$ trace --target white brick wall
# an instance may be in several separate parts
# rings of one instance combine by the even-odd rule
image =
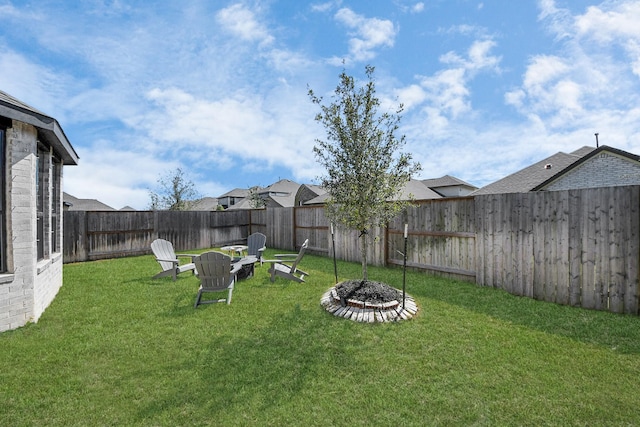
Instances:
[[[554,191],[561,190],[629,185],[640,185],[640,164],[630,159],[621,157],[611,153],[603,152],[587,162],[586,162],[550,184],[544,189]]]
[[[0,275],[0,332],[23,326],[30,321],[37,321],[53,300],[62,285],[62,257],[59,253],[37,263],[36,197],[37,135],[36,129],[29,125],[14,121],[11,129],[7,129],[6,135],[8,170],[7,183],[7,227],[7,263],[8,273]]]

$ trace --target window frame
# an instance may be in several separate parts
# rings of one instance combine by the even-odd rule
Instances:
[[[7,247],[6,236],[7,230],[6,211],[7,213],[6,204],[7,197],[6,192],[6,173],[7,169],[6,156],[6,135],[8,126],[4,122],[3,118],[0,118],[0,273],[4,273],[7,272]]]
[[[50,237],[49,233],[50,227],[50,190],[49,186],[50,182],[50,151],[42,142],[38,141],[36,153],[36,221],[37,260],[39,261],[50,258]]]
[[[51,197],[51,225],[50,229],[51,239],[50,238],[51,246],[50,253],[58,253],[62,251],[61,246],[61,242],[62,238],[61,233],[62,218],[61,205],[62,193],[61,189],[62,163],[55,155],[52,155],[50,165]]]

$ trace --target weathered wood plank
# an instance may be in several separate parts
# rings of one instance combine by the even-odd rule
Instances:
[[[569,205],[569,240],[568,244],[569,272],[568,282],[569,290],[569,304],[573,306],[580,306],[582,301],[583,287],[583,269],[582,258],[584,241],[583,240],[583,235],[581,231],[585,226],[586,222],[581,196],[584,192],[573,190],[568,191]]]

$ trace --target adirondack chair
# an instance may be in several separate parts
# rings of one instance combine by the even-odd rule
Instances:
[[[263,261],[262,257],[263,253],[266,249],[266,236],[261,233],[254,233],[247,237],[247,247],[248,245],[247,253],[248,257],[255,257],[258,262],[259,260],[262,266]]]
[[[272,264],[268,272],[271,274],[271,282],[275,281],[277,275],[286,279],[298,282],[304,282],[304,277],[309,274],[297,268],[298,265],[304,255],[305,251],[308,246],[308,239],[306,239],[300,249],[298,254],[281,254],[275,255],[276,260],[266,260],[263,262]],[[290,265],[286,263],[288,259],[293,261]]]
[[[193,258],[193,255],[183,254],[175,254],[172,243],[163,239],[156,239],[151,244],[151,248],[156,258],[156,261],[160,264],[162,271],[154,276],[154,279],[167,276],[172,276],[174,282],[177,278],[177,274],[187,271],[195,271],[195,264],[192,262],[181,265],[177,257],[184,257]]]
[[[194,258],[194,262],[196,266],[197,275],[201,283],[194,306],[195,309],[201,304],[224,302],[231,303],[232,294],[236,279],[236,275],[241,268],[241,263],[231,264],[231,257],[220,252],[210,251],[202,254]],[[202,300],[203,293],[216,292],[222,292],[227,291],[227,298],[208,300]]]

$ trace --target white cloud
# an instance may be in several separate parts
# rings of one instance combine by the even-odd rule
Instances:
[[[239,93],[234,97],[212,101],[200,98],[175,88],[161,90],[157,88],[148,94],[156,107],[141,120],[150,139],[157,142],[158,149],[165,150],[181,149],[183,157],[188,152],[194,153],[193,164],[199,167],[211,167],[221,170],[237,170],[252,161],[260,165],[263,170],[276,166],[289,168],[297,175],[309,178],[308,173],[314,169],[314,161],[311,155],[314,137],[312,104],[304,98],[305,94],[289,93],[284,87],[270,95],[248,95]]]
[[[632,65],[632,71],[636,76],[640,76],[640,25],[640,2],[623,2],[618,4],[613,3],[608,11],[604,9],[607,5],[599,7],[593,6],[588,8],[586,13],[575,18],[575,27],[576,37],[583,45],[591,44],[588,50],[595,50],[599,48],[603,50],[609,50],[612,44],[622,46],[628,60]]]
[[[357,61],[368,61],[376,56],[376,49],[383,47],[389,47],[393,46],[397,31],[394,25],[391,21],[374,18],[367,18],[354,12],[350,9],[346,8],[341,8],[335,15],[335,19],[354,31],[350,32],[349,47],[350,59]]]
[[[569,132],[573,130],[612,125],[615,120],[626,122],[625,116],[635,109],[640,101],[636,88],[640,67],[640,30],[635,24],[640,18],[640,4],[636,2],[608,2],[598,6],[589,7],[584,14],[572,16],[567,10],[558,8],[553,0],[540,1],[540,17],[547,26],[561,41],[559,52],[553,55],[536,55],[531,58],[522,79],[522,84],[505,94],[505,102],[515,107],[530,120],[541,120],[552,130]],[[612,45],[622,47],[617,52],[623,55],[613,54]]]
[[[539,91],[544,85],[560,76],[565,75],[569,70],[569,66],[563,59],[556,56],[541,55],[533,58],[527,68],[524,78],[524,87],[529,91]]]
[[[413,85],[399,89],[397,93],[401,102],[405,103],[407,110],[415,108],[421,104],[425,104],[423,111],[434,123],[434,127],[441,127],[448,123],[448,118],[455,119],[472,110],[470,98],[471,92],[469,85],[473,78],[480,72],[500,72],[499,66],[501,58],[490,54],[496,43],[489,39],[474,41],[468,50],[465,58],[454,52],[448,52],[440,57],[440,62],[449,67],[441,70],[430,76],[419,76],[419,86]]]
[[[339,7],[342,1],[338,0],[336,1],[328,1],[328,2],[312,4],[311,6],[311,10],[315,12],[327,12],[335,7]]]
[[[149,204],[148,190],[154,188],[161,172],[176,168],[180,165],[179,161],[167,161],[157,157],[146,151],[111,149],[107,140],[100,140],[79,153],[81,160],[78,166],[64,167],[64,186],[67,193],[79,198],[96,198],[97,189],[99,189],[99,200],[116,209],[129,205],[137,209],[145,209]]]
[[[233,34],[247,41],[257,41],[264,45],[270,44],[275,39],[269,33],[268,29],[258,21],[253,11],[241,4],[235,4],[219,11],[216,16],[217,22]]]
[[[414,13],[419,13],[423,11],[424,11],[425,6],[423,2],[418,2],[411,7],[411,12]]]
[[[74,79],[66,74],[57,72],[35,62],[16,52],[6,48],[0,42],[0,67],[3,71],[0,75],[0,88],[5,91],[9,91],[11,95],[48,115],[55,117],[62,124],[66,123],[69,112],[68,106],[60,103],[59,99],[66,99],[73,95],[67,92],[68,88],[73,88]]]
[[[637,22],[640,22],[640,3],[636,2],[625,2],[618,4],[613,4],[612,9],[606,10],[600,7],[594,6],[589,7],[585,14],[577,16],[575,20],[576,33],[578,37],[585,37],[603,43],[609,43],[614,40],[624,40],[629,39],[636,40],[640,39],[640,27]]]
[[[425,90],[419,84],[413,84],[406,87],[402,88],[396,90],[396,94],[399,101],[404,105],[405,109],[410,110],[414,107],[424,102],[427,97]]]

